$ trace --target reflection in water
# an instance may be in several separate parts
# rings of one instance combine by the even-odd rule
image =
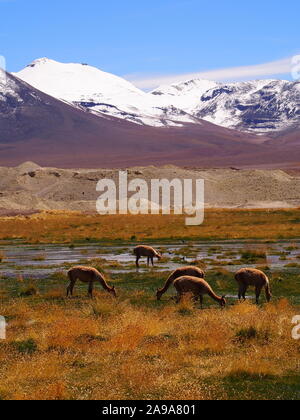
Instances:
[[[48,245],[34,246],[17,244],[17,245],[0,246],[0,252],[6,256],[0,265],[0,275],[11,277],[22,275],[30,276],[34,278],[44,278],[57,271],[61,271],[65,269],[63,265],[67,263],[76,265],[94,259],[104,259],[112,263],[108,270],[113,273],[124,272],[135,272],[135,259],[132,252],[134,246],[115,246],[85,245],[72,248],[66,246]],[[161,271],[171,271],[179,267],[184,263],[188,264],[196,260],[205,260],[207,269],[216,267],[216,261],[222,261],[222,268],[234,272],[246,263],[239,262],[241,256],[241,252],[246,249],[263,249],[267,254],[267,264],[272,270],[281,268],[290,263],[300,263],[300,243],[294,242],[295,247],[290,247],[290,243],[277,243],[265,245],[256,243],[233,242],[199,242],[192,245],[172,244],[152,245],[157,248],[163,247],[165,260],[156,264],[155,269]],[[257,264],[245,264],[254,268]],[[283,257],[283,253],[287,253],[285,259]],[[141,268],[140,273],[147,269]],[[226,262],[231,263],[227,267]]]

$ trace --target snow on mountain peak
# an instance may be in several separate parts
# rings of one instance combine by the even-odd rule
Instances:
[[[169,85],[162,86],[152,91],[151,94],[157,97],[160,97],[165,106],[170,106],[172,105],[178,107],[186,112],[191,113],[195,107],[199,104],[201,96],[206,92],[211,89],[217,87],[219,84],[216,82],[203,79],[192,79],[184,82],[176,83]]]
[[[101,100],[102,98],[120,96],[128,91],[137,94],[141,92],[127,81],[116,76],[102,71],[94,67],[88,65],[75,63],[60,63],[46,58],[42,58],[32,62],[30,65],[16,74],[20,78],[40,90],[50,95],[67,101],[74,102],[88,101],[94,99]]]
[[[0,68],[0,102],[5,102],[10,98],[14,98],[18,100],[19,100],[19,97],[18,88],[16,84],[9,75],[9,74],[4,71],[4,70]]]
[[[208,91],[201,97],[201,101],[192,114],[215,124],[248,132],[265,133],[284,129],[299,123],[300,107],[300,96],[295,87],[295,83],[282,80],[257,80],[259,81],[239,82],[224,84]]]
[[[45,58],[36,60],[25,68],[16,74],[16,76],[36,88],[58,99],[66,101],[73,104],[85,107],[94,113],[100,113],[126,119],[139,124],[144,124],[157,126],[174,125],[179,119],[179,125],[183,122],[194,122],[194,118],[190,116],[186,116],[182,111],[178,110],[174,112],[173,107],[169,118],[171,123],[167,124],[168,116],[168,110],[165,109],[164,103],[156,100],[154,96],[140,90],[128,81],[115,75],[102,71],[95,67],[90,66],[86,64],[67,63],[61,63]]]
[[[6,74],[4,70],[0,68],[0,86],[2,87],[6,82]]]
[[[195,95],[196,90],[198,94],[204,92],[203,93],[212,88],[218,85],[218,83],[213,81],[202,79],[191,79],[186,81],[178,83],[174,83],[170,85],[163,85],[159,87],[151,92],[154,95],[168,94],[169,95],[185,95],[189,92],[193,92]]]
[[[28,65],[27,67],[34,67],[35,65],[39,65],[46,64],[50,62],[54,62],[56,61],[46,58],[48,57],[42,57],[44,58],[40,58],[35,60],[29,64]]]
[[[192,123],[201,124],[202,119],[224,127],[259,133],[270,132],[285,128],[298,123],[300,113],[299,84],[280,80],[259,80],[246,82],[224,83],[195,78],[166,86],[161,86],[149,93],[142,91],[126,80],[83,63],[62,63],[46,58],[41,58],[34,61],[16,75],[16,76],[38,89],[56,98],[67,102],[101,116],[116,117],[139,124],[154,126],[179,126],[185,123]]]

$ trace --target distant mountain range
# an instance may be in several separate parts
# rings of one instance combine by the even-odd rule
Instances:
[[[63,64],[47,59],[38,59],[17,74],[0,74],[0,165],[16,165],[26,160],[36,160],[39,164],[66,167],[109,167],[171,163],[189,166],[274,166],[298,164],[300,157],[299,121],[300,117],[300,83],[281,81],[261,81],[226,84],[202,80],[194,80],[162,87],[148,93],[141,91],[124,79],[101,71],[85,64]]]
[[[17,74],[19,78],[40,90],[58,99],[66,101],[80,107],[84,107],[95,113],[105,114],[141,124],[152,126],[178,126],[184,123],[192,123],[197,124],[202,119],[227,128],[237,129],[244,132],[269,133],[290,128],[299,125],[300,113],[300,82],[292,82],[277,80],[264,80],[226,84],[196,79],[168,86],[163,86],[149,93],[143,92],[124,79],[84,64],[63,64],[44,58],[35,61]]]

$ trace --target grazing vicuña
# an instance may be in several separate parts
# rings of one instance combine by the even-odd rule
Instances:
[[[152,266],[154,266],[154,257],[158,258],[159,261],[162,257],[162,255],[157,251],[153,248],[149,246],[141,245],[142,246],[137,246],[134,250],[134,254],[136,257],[136,265],[139,269],[139,261],[141,258],[142,257],[147,257],[147,262],[148,268],[151,260]]]
[[[156,294],[157,300],[160,300],[163,294],[165,294],[176,279],[183,276],[189,276],[198,277],[204,279],[205,274],[204,271],[197,267],[193,266],[188,266],[180,268],[179,268],[172,273],[167,280],[163,288],[158,289]]]
[[[90,267],[78,266],[73,268],[68,271],[68,276],[70,283],[67,289],[67,296],[73,295],[73,291],[76,281],[79,280],[84,283],[88,283],[89,285],[88,293],[91,298],[93,297],[93,292],[94,282],[98,282],[102,285],[103,289],[107,291],[115,297],[116,295],[115,287],[110,287],[101,273],[97,269]]]
[[[221,308],[226,306],[226,301],[225,296],[221,297],[217,296],[214,292],[209,284],[203,279],[191,276],[182,276],[174,281],[174,286],[177,291],[178,296],[176,301],[180,302],[180,301],[184,295],[189,293],[193,294],[194,298],[200,298],[201,308],[203,304],[203,295],[209,295],[213,299],[220,304]]]
[[[250,286],[254,286],[256,294],[256,303],[258,304],[262,289],[265,288],[266,298],[269,303],[272,297],[270,286],[269,278],[261,271],[256,269],[250,268],[241,269],[235,274],[235,278],[239,285],[239,291],[238,296],[241,301],[242,297],[246,301],[246,292]]]

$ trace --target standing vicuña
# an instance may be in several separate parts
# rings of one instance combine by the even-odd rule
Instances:
[[[201,309],[203,305],[203,295],[209,295],[213,299],[220,304],[221,308],[226,306],[226,301],[225,296],[221,297],[217,296],[214,292],[209,284],[203,279],[191,276],[182,276],[174,281],[174,286],[178,293],[177,302],[179,302],[185,294],[191,293],[195,298],[200,298]]]
[[[157,290],[156,297],[157,295],[157,300],[160,300],[163,294],[167,292],[169,288],[177,278],[184,276],[191,276],[200,278],[204,279],[205,274],[204,273],[200,268],[193,266],[188,266],[180,268],[179,268],[172,273],[167,280],[163,288]]]
[[[142,246],[137,246],[134,250],[134,254],[136,257],[136,265],[138,269],[139,267],[139,261],[141,258],[142,257],[147,257],[147,262],[148,268],[150,264],[150,260],[152,262],[152,266],[154,266],[154,257],[158,258],[159,261],[162,257],[162,255],[157,251],[153,248],[149,246],[141,245]]]
[[[255,269],[249,268],[245,268],[240,270],[236,273],[235,278],[239,285],[239,296],[240,301],[242,297],[246,301],[246,292],[250,286],[255,286],[256,296],[256,303],[259,304],[259,300],[261,293],[262,289],[265,288],[266,298],[269,303],[272,297],[270,287],[270,283],[268,278],[262,271]]]
[[[88,293],[91,298],[93,297],[93,288],[95,282],[99,282],[103,288],[115,297],[116,295],[115,287],[110,287],[101,273],[97,270],[95,268],[89,267],[78,266],[73,268],[68,271],[68,276],[70,283],[67,289],[67,297],[69,294],[73,295],[73,292],[76,281],[79,280],[84,283],[88,283],[89,285]]]

